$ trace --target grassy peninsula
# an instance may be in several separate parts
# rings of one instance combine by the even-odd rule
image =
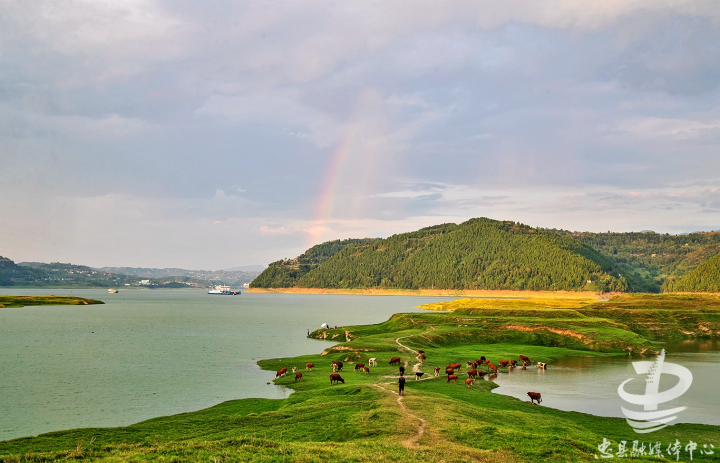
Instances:
[[[565,356],[605,356],[657,350],[659,339],[633,330],[633,326],[605,317],[606,313],[621,310],[664,311],[664,319],[681,323],[689,312],[719,316],[713,300],[689,300],[680,311],[674,311],[664,295],[653,299],[618,299],[603,303],[590,300],[483,300],[459,301],[444,307],[453,311],[397,314],[381,324],[315,331],[309,336],[341,342],[314,355],[259,361],[271,381],[277,369],[296,366],[304,379],[297,383],[291,373],[274,381],[296,391],[286,400],[247,399],[226,402],[205,410],[149,420],[127,427],[71,430],[0,442],[0,461],[275,461],[342,462],[375,461],[416,462],[516,461],[520,462],[595,461],[599,443],[608,438],[615,454],[622,440],[631,448],[633,440],[664,443],[662,451],[671,443],[692,441],[720,448],[720,427],[688,424],[671,426],[647,436],[635,434],[624,420],[556,410],[510,397],[489,393],[495,384],[479,380],[469,389],[462,384],[446,383],[445,377],[432,378],[432,368],[485,356],[494,361],[526,355],[533,361],[551,362]],[[414,367],[428,374],[422,381],[409,380],[404,398],[395,394],[397,367],[387,365],[389,357],[399,356],[411,373]],[[329,385],[330,361],[344,361],[344,384]],[[367,374],[353,371],[353,365],[375,357],[380,363]],[[700,455],[696,452],[693,461],[719,461],[720,455]],[[424,365],[419,365],[416,349],[423,349],[428,357]],[[661,461],[646,455],[634,460]],[[312,372],[304,369],[308,362],[316,364]]]
[[[21,307],[25,306],[48,305],[80,305],[103,304],[105,303],[99,300],[76,297],[52,296],[15,296],[11,295],[7,296],[0,295],[0,308]]]

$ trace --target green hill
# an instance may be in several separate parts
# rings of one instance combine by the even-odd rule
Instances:
[[[301,255],[294,259],[281,260],[270,264],[259,276],[254,279],[250,286],[262,288],[283,288],[294,287],[298,279],[348,246],[365,245],[381,240],[378,238],[365,238],[361,239],[356,239],[336,240],[323,243],[313,246]]]
[[[669,291],[678,280],[694,270],[711,256],[720,252],[720,232],[701,232],[679,235],[661,234],[653,232],[631,232],[625,233],[609,232],[605,233],[573,232],[562,230],[548,230],[555,233],[570,237],[600,252],[627,281],[631,291],[640,292],[659,292],[663,290]]]
[[[309,288],[372,288],[405,289],[431,288],[446,289],[627,291],[627,281],[613,272],[612,263],[592,248],[567,236],[513,222],[502,222],[480,217],[458,225],[446,224],[425,228],[414,232],[392,236],[386,239],[347,244],[319,264],[303,263],[304,258],[274,262],[250,285],[254,288],[302,287]],[[322,249],[331,249],[326,242]]]
[[[669,290],[681,292],[720,292],[720,254],[717,254],[700,265],[693,271],[689,273],[673,284],[669,286]]]

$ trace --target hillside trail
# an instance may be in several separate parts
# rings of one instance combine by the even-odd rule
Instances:
[[[374,385],[374,386],[393,394],[398,395],[397,402],[402,413],[406,416],[419,422],[419,424],[415,435],[403,441],[403,445],[407,448],[419,447],[418,441],[423,435],[427,424],[426,420],[410,412],[403,402],[403,396],[400,396],[398,392],[386,388],[382,385],[394,385],[397,383],[379,383]],[[399,340],[416,335],[409,335],[411,336],[398,337],[395,341],[400,348],[417,354],[416,358],[418,362],[413,365],[413,372],[418,373],[422,364],[419,354],[414,350],[402,344]],[[434,327],[430,327],[430,329],[420,334],[421,336],[435,329]],[[429,376],[421,380],[435,379],[435,376]],[[405,367],[407,368],[409,362],[405,361]]]

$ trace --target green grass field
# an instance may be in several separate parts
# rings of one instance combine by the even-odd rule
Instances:
[[[620,322],[563,308],[542,308],[513,307],[465,307],[454,312],[398,314],[381,324],[315,331],[312,337],[339,339],[344,342],[315,355],[260,361],[259,365],[268,372],[268,382],[279,368],[296,366],[304,379],[297,383],[291,373],[274,381],[296,391],[286,400],[247,399],[226,402],[205,410],[154,419],[126,427],[71,430],[0,442],[0,462],[77,460],[82,461],[304,461],[312,462],[409,461],[459,462],[470,461],[593,461],[604,438],[610,440],[616,453],[620,442],[627,441],[629,453],[635,439],[647,443],[663,442],[663,452],[678,439],[683,445],[680,461],[690,461],[684,447],[691,441],[716,446],[718,455],[694,455],[693,461],[720,461],[720,428],[715,426],[680,424],[646,435],[635,434],[624,420],[556,410],[490,392],[493,382],[478,381],[469,389],[463,384],[465,367],[460,382],[447,384],[445,377],[432,378],[432,368],[485,356],[495,363],[524,354],[534,361],[552,362],[562,357],[616,355],[639,349],[656,350],[655,341],[634,332]],[[387,365],[392,356],[400,356],[410,375],[402,401],[396,393],[397,367]],[[345,384],[329,385],[330,361],[343,361]],[[427,361],[418,367],[430,378],[415,382],[412,372],[418,347],[426,351]],[[353,371],[354,364],[376,357],[380,363],[367,374]],[[657,457],[645,455],[639,461],[662,461]],[[317,365],[311,372],[304,371],[308,361]]]
[[[104,304],[102,301],[98,300],[75,297],[51,296],[18,296],[10,295],[6,296],[0,295],[0,308],[21,307],[25,306],[46,305],[79,305]]]

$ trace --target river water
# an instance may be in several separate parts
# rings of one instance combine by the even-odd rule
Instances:
[[[645,375],[637,375],[631,362],[655,360],[654,356],[629,356],[565,358],[550,362],[545,370],[538,369],[533,365],[524,370],[517,368],[506,374],[499,374],[491,380],[501,386],[492,392],[528,400],[527,391],[541,392],[543,399],[542,405],[569,411],[580,411],[600,416],[623,417],[621,406],[631,410],[642,411],[644,407],[629,404],[623,401],[618,394],[618,388],[625,380],[632,379],[625,387],[626,392],[633,394],[645,394]],[[678,414],[675,423],[696,423],[720,425],[720,395],[717,382],[720,377],[720,347],[717,340],[701,340],[666,344],[665,362],[680,365],[688,369],[693,377],[691,386],[687,392],[676,399],[659,406],[658,410],[687,406],[687,410]],[[677,377],[663,373],[660,382],[660,390],[664,391],[678,384]]]
[[[316,353],[335,343],[308,339],[306,330],[319,328],[322,323],[339,326],[383,322],[395,313],[416,311],[415,306],[444,298],[409,297],[266,294],[243,294],[239,296],[211,296],[196,290],[122,290],[117,294],[108,294],[106,290],[35,290],[2,288],[0,294],[45,295],[69,295],[103,300],[106,305],[0,308],[0,440],[69,428],[125,425],[154,417],[202,409],[227,400],[250,397],[285,398],[291,391],[266,384],[273,375],[258,368],[256,360]]]
[[[123,290],[117,295],[101,290],[25,290],[2,288],[0,294],[67,295],[102,299],[106,305],[0,308],[0,440],[70,428],[126,425],[149,418],[196,410],[228,400],[248,397],[285,398],[291,391],[267,384],[273,374],[259,370],[255,362],[260,359],[318,353],[333,343],[308,339],[305,334],[323,324],[340,325],[379,323],[395,313],[417,311],[417,305],[451,298],[269,294],[243,294],[239,296],[210,296],[199,290]],[[630,357],[581,358],[553,361],[544,373],[533,367],[497,376],[497,392],[527,400],[526,391],[542,391],[544,406],[608,416],[621,416],[617,385],[635,376]],[[666,361],[681,364],[693,372],[693,386],[674,406],[689,406],[677,421],[720,425],[720,403],[715,382],[720,375],[720,352],[717,345],[705,342],[669,346]],[[643,393],[640,389],[627,388],[628,392]],[[632,382],[638,387],[642,378]]]

